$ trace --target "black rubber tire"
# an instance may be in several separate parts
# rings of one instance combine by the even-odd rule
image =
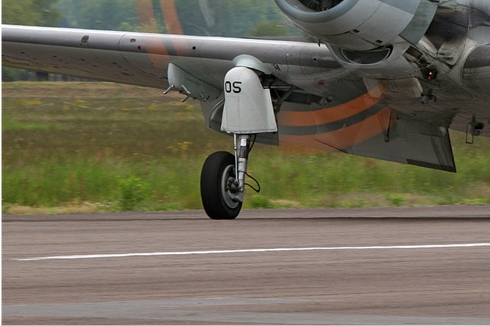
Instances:
[[[201,174],[201,197],[203,206],[208,216],[212,219],[220,220],[227,219],[235,219],[240,212],[243,203],[239,201],[233,201],[228,195],[224,189],[223,182],[224,178],[228,178],[224,174],[235,177],[234,170],[235,160],[234,155],[227,152],[215,152],[208,157],[204,163]]]

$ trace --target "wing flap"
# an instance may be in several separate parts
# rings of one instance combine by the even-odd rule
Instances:
[[[424,121],[415,120],[409,117],[396,114],[396,123],[385,131],[366,141],[355,145],[347,151],[352,154],[376,158],[402,163],[451,172],[456,172],[456,168],[448,128],[444,126]]]
[[[294,105],[296,111],[294,115],[286,113],[286,117],[279,115],[280,131],[280,140],[300,145],[328,150],[336,150],[351,154],[452,172],[456,172],[456,170],[448,128],[443,122],[426,121],[418,120],[395,111],[381,101],[375,104],[371,103],[366,104],[369,108],[358,114],[348,115],[345,107],[314,110],[314,106],[304,107],[304,111],[298,111],[298,104]],[[344,114],[340,120],[335,111]],[[283,107],[287,110],[288,103]],[[293,122],[296,126],[292,127]]]

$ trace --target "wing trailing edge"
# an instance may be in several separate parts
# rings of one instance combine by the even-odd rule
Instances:
[[[316,123],[322,119],[322,110],[312,111],[296,112],[294,116],[296,123],[304,125],[300,127],[291,127],[287,118],[279,119],[280,127],[280,141],[327,150],[339,151],[350,154],[407,164],[451,172],[456,172],[456,168],[448,128],[443,122],[417,120],[408,115],[404,115],[384,105],[382,101],[359,113],[345,117],[341,119],[321,124]],[[332,109],[327,109],[327,113],[331,114]],[[314,124],[307,126],[308,121]]]
[[[443,126],[424,121],[415,120],[407,116],[396,114],[396,122],[389,128],[382,133],[362,143],[353,146],[349,151],[352,154],[376,158],[428,168],[451,172],[456,172],[456,167],[454,159],[448,127]]]

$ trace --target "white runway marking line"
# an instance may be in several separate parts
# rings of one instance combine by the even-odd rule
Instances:
[[[490,243],[470,243],[468,244],[419,245],[406,245],[384,246],[332,247],[281,248],[259,249],[218,250],[204,251],[168,252],[138,253],[114,254],[102,254],[80,255],[51,256],[45,257],[21,258],[13,260],[18,261],[33,261],[56,260],[67,260],[90,259],[113,258],[141,257],[156,256],[174,256],[197,255],[233,254],[250,253],[286,252],[303,251],[325,251],[348,250],[352,251],[359,250],[373,250],[414,249],[444,249],[459,248],[482,247],[490,247]]]

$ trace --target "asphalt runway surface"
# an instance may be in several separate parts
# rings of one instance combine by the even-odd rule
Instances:
[[[211,221],[202,212],[85,214],[46,216],[3,216],[2,295],[2,324],[329,324],[490,324],[490,205],[425,208],[337,209],[262,211],[244,211],[238,219],[231,221]]]

